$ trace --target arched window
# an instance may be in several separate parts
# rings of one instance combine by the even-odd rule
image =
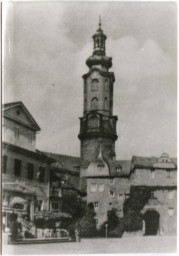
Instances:
[[[105,98],[104,103],[104,109],[107,110],[108,109],[108,105],[107,98]]]
[[[105,79],[105,91],[108,91],[108,79]]]
[[[99,38],[97,38],[97,47],[99,47],[99,42],[100,44],[99,39]]]
[[[96,97],[92,99],[91,104],[91,109],[93,110],[97,110],[98,108],[98,99]]]
[[[92,83],[91,88],[92,91],[97,91],[98,89],[98,79],[92,79]]]
[[[99,126],[99,117],[95,115],[96,116],[89,116],[88,123],[88,128],[94,129],[92,128],[98,128]]]

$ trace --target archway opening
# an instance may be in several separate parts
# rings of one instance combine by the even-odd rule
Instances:
[[[143,235],[157,235],[159,228],[159,220],[160,216],[159,213],[154,210],[150,210],[148,211],[144,214],[145,228],[145,234]]]

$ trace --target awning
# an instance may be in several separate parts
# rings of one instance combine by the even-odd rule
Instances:
[[[17,197],[15,196],[11,201],[9,205],[11,207],[15,204],[23,204],[27,203],[27,199],[26,201],[25,199],[21,197]]]
[[[35,212],[34,215],[35,219],[43,218],[45,217],[50,219],[61,218],[71,218],[71,215],[67,213],[59,212]]]
[[[27,214],[27,211],[22,209],[16,209],[8,207],[2,207],[2,212],[5,213],[9,214],[13,213],[17,214],[21,213],[19,214]]]

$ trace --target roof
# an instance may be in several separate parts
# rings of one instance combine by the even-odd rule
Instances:
[[[154,168],[155,165],[156,167],[156,162],[157,164],[160,158],[154,157],[147,157],[133,156],[132,159],[131,166],[131,170],[133,170],[135,168]],[[177,158],[170,158],[175,165],[175,168],[177,168]],[[165,164],[167,163],[162,163]]]
[[[79,170],[81,162],[81,161],[80,157],[77,157],[66,155],[51,153],[47,152],[43,152],[45,155],[54,159],[57,161],[57,168],[59,168],[63,170],[63,169],[68,171],[76,173],[80,173],[80,168]]]
[[[18,122],[26,126],[27,126],[36,131],[40,131],[41,130],[39,126],[35,120],[25,106],[22,101],[18,101],[16,102],[6,103],[2,105],[2,111],[4,116],[13,120],[14,121]],[[20,109],[22,112],[21,116],[20,113],[16,115],[15,112],[14,112],[11,110],[15,108],[18,110]]]
[[[114,167],[116,168],[114,169],[115,168],[111,168],[111,174],[116,174],[118,176],[128,176],[130,172],[131,162],[131,160],[116,160],[115,163]],[[121,166],[121,170],[118,171],[118,170]]]
[[[18,153],[22,155],[29,156],[29,157],[43,161],[44,161],[49,164],[54,162],[55,160],[49,156],[46,155],[42,152],[38,150],[34,151],[36,152],[17,146],[9,143],[3,142],[2,141],[3,154],[5,154],[10,150],[14,152]]]

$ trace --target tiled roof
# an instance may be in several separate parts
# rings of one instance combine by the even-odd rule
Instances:
[[[131,166],[131,170],[133,170],[135,168],[153,168],[154,164],[156,164],[158,162],[159,158],[155,157],[147,157],[133,156],[132,159]],[[177,158],[170,158],[176,166],[177,166]]]
[[[59,168],[70,171],[75,173],[79,173],[80,171],[81,170],[77,167],[80,167],[81,160],[80,157],[76,157],[67,155],[58,154],[46,152],[42,152],[49,157],[53,158],[59,163],[58,168]]]
[[[130,172],[131,162],[131,160],[116,160],[114,161],[108,161],[108,163],[110,167],[110,175],[113,176],[117,176],[121,177],[124,176],[128,176]]]

